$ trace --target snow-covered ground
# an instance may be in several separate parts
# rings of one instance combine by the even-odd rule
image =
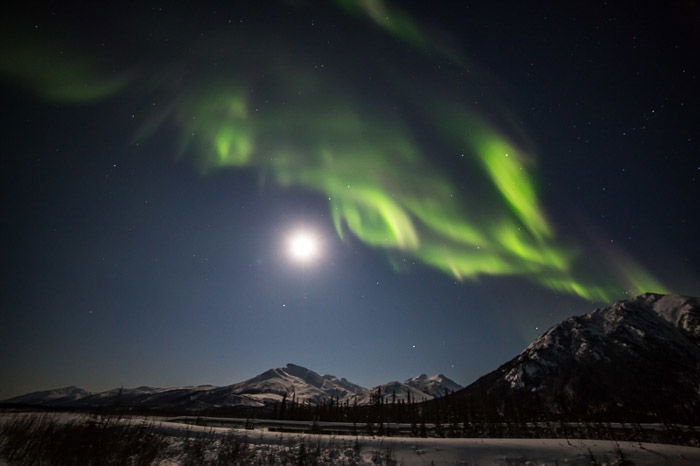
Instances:
[[[591,465],[593,456],[598,464],[618,464],[621,450],[623,457],[637,465],[700,465],[700,448],[656,444],[594,440],[540,439],[447,439],[406,437],[324,436],[309,434],[289,434],[259,430],[249,430],[190,426],[161,420],[158,429],[170,436],[182,436],[198,432],[203,435],[221,436],[233,432],[238,436],[244,436],[250,444],[262,447],[273,445],[287,445],[303,441],[309,445],[332,448],[339,447],[342,451],[353,447],[357,441],[360,448],[360,456],[365,464],[375,464],[374,459],[390,456],[400,465],[487,465],[514,464],[553,465],[558,464]]]
[[[164,436],[168,444],[168,454],[157,463],[163,466],[177,465],[182,461],[179,453],[186,445],[187,439],[201,439],[212,448],[226,439],[245,443],[249,458],[276,464],[287,464],[303,447],[307,452],[315,451],[321,464],[358,464],[365,465],[386,464],[415,465],[549,465],[562,464],[585,465],[621,464],[622,457],[636,465],[700,465],[700,448],[646,443],[566,439],[493,439],[382,437],[306,434],[271,432],[265,428],[247,429],[220,427],[196,426],[162,418],[133,417],[119,418],[120,423],[143,425],[144,421],[156,432]],[[85,415],[69,414],[29,413],[21,416],[43,416],[64,423],[87,419]],[[0,413],[0,424],[16,418],[17,414]]]

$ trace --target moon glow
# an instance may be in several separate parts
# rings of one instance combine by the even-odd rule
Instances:
[[[308,263],[313,261],[319,257],[320,253],[320,242],[318,236],[312,232],[301,230],[295,232],[289,236],[287,245],[288,255],[293,261],[301,263]]]

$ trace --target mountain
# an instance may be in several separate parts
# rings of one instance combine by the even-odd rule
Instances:
[[[394,401],[402,401],[406,402],[410,400],[414,402],[421,402],[444,396],[461,389],[460,385],[443,375],[429,376],[421,373],[421,375],[411,378],[403,382],[393,381],[374,387],[366,397],[362,398],[358,404],[368,404],[376,400],[377,395],[381,394],[384,402],[390,403]]]
[[[598,309],[581,316],[571,317],[546,331],[515,358],[455,394],[453,398],[466,409],[489,416],[499,413],[517,417],[586,418],[626,420],[671,420],[678,422],[700,418],[700,301],[696,298],[648,293]]]
[[[45,391],[34,392],[5,400],[2,403],[15,404],[37,405],[53,407],[105,407],[128,406],[175,406],[181,404],[183,399],[187,399],[193,394],[203,390],[208,390],[216,388],[210,385],[193,387],[182,387],[156,388],[143,386],[134,388],[117,388],[97,393],[91,393],[73,386]]]
[[[385,403],[389,403],[401,401],[406,402],[410,400],[414,402],[420,402],[432,399],[433,396],[407,384],[406,382],[392,381],[375,387],[357,404],[371,404],[375,402],[380,394]]]
[[[332,375],[322,375],[298,365],[288,364],[283,367],[269,370],[245,381],[222,387],[210,386],[157,388],[144,386],[135,388],[118,388],[98,393],[90,393],[75,387],[28,394],[4,401],[8,403],[18,403],[49,406],[76,407],[128,407],[199,410],[238,407],[260,408],[281,402],[285,397],[287,401],[316,404],[332,399],[358,405],[371,403],[374,399],[372,394],[381,393],[388,403],[393,395],[396,400],[407,400],[409,395],[413,401],[429,400],[462,387],[442,375],[434,376],[421,375],[403,382],[391,382],[369,389]]]
[[[81,399],[90,395],[90,393],[80,388],[73,386],[66,387],[42,391],[33,392],[6,400],[4,401],[7,403],[33,405],[37,404],[57,406],[74,403]]]
[[[297,402],[317,403],[332,398],[336,398],[342,401],[352,400],[357,397],[363,397],[369,390],[348,381],[344,378],[340,379],[332,375],[322,375],[298,365],[288,364],[281,368],[271,369],[255,377],[239,383],[211,390],[198,397],[199,402],[213,407],[225,405],[228,400],[237,398],[252,406],[260,406],[281,401],[285,397],[291,401],[293,397]]]
[[[202,386],[192,386],[161,388],[145,387],[145,386],[134,388],[118,388],[103,392],[92,394],[77,401],[75,405],[79,407],[120,407],[124,406],[137,407],[157,407],[170,408],[188,404],[200,394],[216,388],[210,385],[204,385]]]
[[[463,388],[463,387],[445,376],[441,374],[434,376],[429,376],[425,374],[421,374],[406,381],[406,384],[425,393],[434,397],[440,397],[459,390]]]

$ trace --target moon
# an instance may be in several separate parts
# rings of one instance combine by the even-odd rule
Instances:
[[[290,258],[294,261],[300,263],[309,263],[317,259],[320,255],[321,249],[320,240],[317,234],[308,230],[299,230],[294,232],[288,237],[287,246],[287,251]]]

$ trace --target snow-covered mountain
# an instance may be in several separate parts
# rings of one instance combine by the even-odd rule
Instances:
[[[37,392],[10,399],[4,402],[54,406],[101,407],[127,406],[153,408],[211,409],[231,407],[262,407],[286,400],[314,404],[332,399],[359,405],[370,403],[374,400],[373,394],[380,393],[386,402],[410,399],[417,402],[427,400],[461,388],[454,382],[442,375],[432,376],[421,375],[403,382],[391,382],[369,389],[332,375],[322,375],[298,365],[288,364],[283,367],[269,370],[243,382],[221,387],[209,386],[157,388],[150,387],[120,388],[98,393],[90,393],[74,387],[44,392]],[[71,399],[68,393],[75,393]]]
[[[59,388],[43,391],[33,392],[6,400],[7,403],[26,404],[30,405],[37,404],[59,406],[65,404],[71,404],[92,394],[80,388],[73,386]]]
[[[649,293],[592,311],[584,315],[571,317],[551,328],[529,345],[521,354],[456,394],[455,398],[472,405],[475,409],[488,405],[499,411],[517,415],[533,415],[541,412],[564,417],[579,416],[646,419],[672,419],[678,422],[685,419],[700,418],[700,302],[697,298]]]
[[[282,368],[272,369],[245,381],[228,386],[216,388],[200,395],[197,399],[198,403],[214,407],[230,405],[229,400],[237,400],[241,404],[256,406],[279,402],[285,397],[290,401],[317,403],[332,398],[344,401],[364,396],[368,390],[345,379],[340,379],[332,375],[322,375],[298,365],[288,364]]]
[[[45,391],[34,392],[2,401],[4,403],[49,406],[56,407],[103,407],[126,406],[172,406],[180,404],[182,398],[187,398],[196,392],[209,390],[216,387],[209,385],[197,386],[157,388],[143,386],[134,388],[115,388],[107,391],[96,393],[91,393],[73,386]]]
[[[433,376],[429,376],[425,374],[421,374],[406,381],[405,383],[410,386],[434,397],[440,397],[462,389],[463,387],[445,376],[441,374]]]
[[[411,378],[403,382],[393,381],[372,388],[366,396],[362,398],[358,404],[370,404],[377,400],[380,395],[385,403],[389,403],[403,401],[421,402],[444,396],[461,389],[460,385],[443,375],[428,376],[422,373],[421,375]]]
[[[384,403],[389,403],[403,401],[422,402],[433,398],[433,396],[407,384],[406,382],[392,381],[387,383],[374,387],[367,395],[360,400],[358,404],[374,404],[380,395]]]
[[[200,394],[216,388],[210,385],[204,385],[200,386],[194,386],[159,388],[147,387],[144,386],[135,388],[118,388],[103,392],[92,394],[79,400],[76,404],[83,407],[118,406],[137,406],[150,407],[154,406],[167,407],[179,406],[188,403]]]

